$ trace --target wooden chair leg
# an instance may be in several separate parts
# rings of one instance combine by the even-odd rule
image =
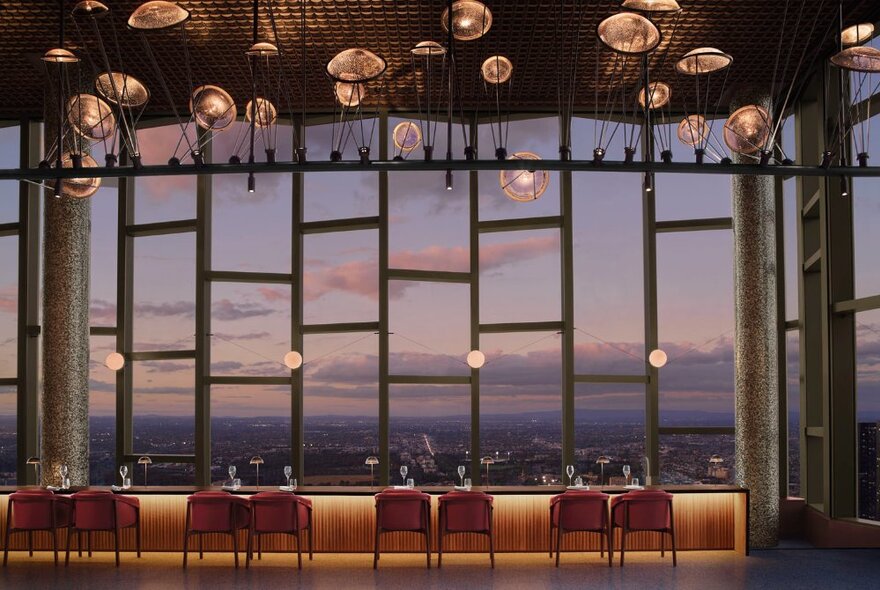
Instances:
[[[27,535],[27,540],[29,557],[33,557],[33,531],[28,530]]]
[[[674,527],[670,530],[671,540],[671,547],[673,559],[673,566],[676,567],[677,565],[676,545],[675,540],[675,532]]]
[[[557,525],[556,529],[557,533],[556,538],[556,561],[555,563],[556,567],[559,567],[561,547],[562,534],[562,527]]]
[[[661,531],[660,533],[661,539],[661,558],[665,557],[665,531]]]
[[[83,532],[81,531],[77,531],[77,545],[78,557],[82,558],[82,548],[84,544],[83,541]]]
[[[258,535],[257,538],[258,555],[258,559],[261,560],[262,558],[262,535]]]
[[[309,561],[313,560],[313,528],[311,522],[311,518],[309,522],[308,532],[309,554]]]
[[[69,565],[70,549],[71,537],[73,536],[72,533],[73,532],[71,528],[68,528],[66,543],[65,568]]]
[[[185,570],[187,566],[188,548],[188,540],[190,536],[189,530],[187,530],[184,535],[183,546],[183,567]]]
[[[491,529],[488,535],[489,536],[490,556],[490,560],[491,568],[494,569],[495,565],[494,539],[494,535]]]
[[[613,564],[613,534],[614,528],[610,527],[607,532],[608,538],[608,564],[611,568]]]
[[[605,531],[600,531],[600,558],[604,558],[605,540]]]
[[[54,558],[54,564],[57,568],[58,562],[58,558],[57,535],[57,529],[53,528],[50,533],[52,537],[52,543]]]
[[[197,533],[198,544],[199,552],[199,559],[202,560],[203,558],[203,550],[202,533]]]
[[[624,565],[625,548],[627,535],[627,529],[625,526],[622,530],[621,541],[621,545],[620,549],[621,551],[620,566],[623,567]]]
[[[119,540],[119,529],[118,524],[114,530],[114,541],[115,557],[115,561],[116,567],[119,567],[120,563]]]
[[[7,508],[6,527],[4,545],[4,549],[3,566],[6,567],[8,560],[8,555],[10,536],[12,525],[11,514],[13,501],[9,499]]]
[[[246,569],[249,569],[250,563],[252,556],[253,542],[253,538],[255,534],[252,528],[249,527],[248,529],[246,545]]]
[[[548,547],[549,545],[548,553],[548,557],[551,558],[553,557],[553,530],[552,519],[548,531]]]
[[[88,551],[88,556],[90,559],[93,555],[92,554],[92,532],[90,529],[87,533]]]
[[[231,532],[232,536],[235,568],[238,569],[239,567],[238,543],[237,534],[237,530],[233,529]]]
[[[426,529],[425,533],[426,553],[426,557],[427,569],[431,569],[431,544],[430,529]]]
[[[378,565],[379,555],[379,546],[380,532],[377,523],[375,531],[374,550],[373,570],[376,570]]]
[[[297,551],[297,559],[298,569],[301,570],[302,568],[302,543],[301,530],[297,529],[296,533]]]
[[[443,539],[444,535],[441,529],[438,533],[438,569],[442,568],[443,546]]]
[[[136,522],[135,528],[136,538],[136,544],[137,558],[141,558],[141,544],[142,538],[141,531],[139,513],[138,518]]]

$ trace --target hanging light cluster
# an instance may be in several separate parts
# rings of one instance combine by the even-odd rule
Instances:
[[[370,158],[370,145],[375,129],[378,111],[365,114],[367,107],[366,100],[368,96],[380,97],[384,86],[384,76],[387,66],[386,61],[371,51],[363,48],[351,48],[336,54],[326,65],[326,73],[333,85],[336,102],[331,138],[331,161],[340,161],[350,138],[355,142],[361,161],[367,163]]]

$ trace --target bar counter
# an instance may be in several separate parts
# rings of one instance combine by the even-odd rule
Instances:
[[[674,494],[673,502],[677,545],[680,550],[733,550],[747,556],[749,490],[737,486],[723,485],[660,485],[647,488],[664,490]],[[373,495],[384,489],[379,486],[300,486],[295,492],[313,501],[315,552],[372,553],[375,517]],[[491,486],[484,488],[474,486],[474,490],[485,491],[494,496],[494,523],[496,552],[548,552],[549,496],[565,491],[563,486]],[[185,522],[186,496],[204,488],[177,486],[135,487],[123,493],[140,498],[143,550],[148,551],[181,551]],[[382,536],[383,551],[424,551],[421,538],[407,533],[392,533]],[[484,536],[461,534],[444,539],[444,551],[485,551],[488,547]],[[659,548],[659,534],[640,532],[629,535],[627,545],[635,550]],[[595,535],[579,535],[566,540],[565,547],[599,551],[599,537]],[[263,549],[269,551],[291,551],[295,545],[292,540],[279,535],[265,538]],[[203,542],[205,550],[229,550],[231,541],[218,535],[208,535]],[[436,531],[437,497],[452,488],[439,486],[418,488],[432,495],[432,525]],[[0,524],[6,529],[7,495],[19,488],[0,486]],[[110,550],[112,536],[108,533],[94,536],[95,549]],[[245,487],[232,493],[246,496],[262,491],[278,490],[277,486]],[[625,488],[612,486],[591,486],[590,490],[597,490],[614,495],[628,492]],[[127,531],[122,534],[122,545],[126,551],[134,548],[134,532]],[[35,548],[48,549],[50,536],[44,533],[35,535]],[[26,544],[26,535],[18,535],[11,541],[11,548],[23,549]]]

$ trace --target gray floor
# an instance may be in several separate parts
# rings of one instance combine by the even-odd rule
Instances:
[[[301,587],[338,590],[354,588],[401,589],[546,588],[637,588],[642,590],[672,588],[722,589],[726,588],[811,589],[852,588],[867,589],[880,587],[880,550],[840,550],[780,549],[754,552],[749,558],[729,552],[680,552],[678,568],[672,568],[669,556],[662,560],[657,554],[628,554],[625,568],[608,568],[596,554],[564,554],[562,567],[555,569],[545,554],[498,554],[495,571],[488,569],[488,559],[481,555],[446,555],[442,571],[436,569],[436,556],[431,571],[424,569],[424,556],[385,554],[376,573],[371,568],[371,555],[318,555],[298,573],[295,568],[295,557],[288,555],[266,555],[249,570],[232,568],[232,555],[207,554],[204,561],[192,560],[189,570],[182,570],[178,554],[147,554],[140,560],[126,553],[119,569],[112,567],[112,554],[97,554],[93,559],[72,557],[70,568],[53,567],[50,553],[40,553],[29,559],[25,553],[11,553],[9,567],[0,570],[0,588],[24,588],[31,590],[67,588],[137,590],[141,589],[212,588],[274,588]]]

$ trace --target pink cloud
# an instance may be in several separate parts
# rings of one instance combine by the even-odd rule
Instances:
[[[18,293],[16,285],[11,285],[0,288],[0,312],[17,314],[18,310]]]

